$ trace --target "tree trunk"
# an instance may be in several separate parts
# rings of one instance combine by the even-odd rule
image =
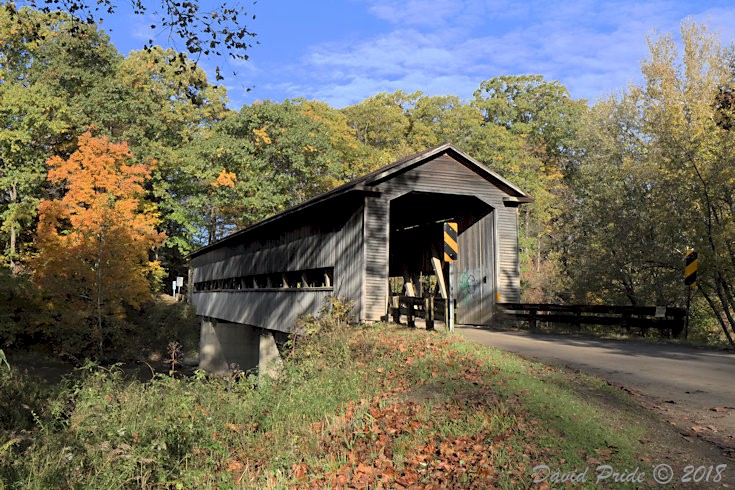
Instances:
[[[105,249],[106,234],[103,232],[98,237],[99,243],[97,261],[96,259],[97,285],[96,297],[97,323],[98,346],[100,358],[102,357],[103,351],[103,308],[104,302],[103,298],[104,290],[102,280],[103,282],[103,272],[102,270],[105,259],[104,255]]]
[[[723,310],[724,315],[727,321],[721,324],[723,330],[732,346],[735,347],[735,343],[731,334],[731,330],[733,330],[735,325],[735,319],[732,314],[733,309],[733,305],[727,296],[725,291],[727,288],[727,283],[725,279],[723,279],[721,274],[717,271],[716,276],[716,292]]]
[[[699,289],[702,293],[710,308],[715,315],[717,319],[731,346],[735,347],[735,342],[732,337],[728,329],[728,322],[726,318],[724,318],[717,305],[713,298],[708,294],[704,288],[699,287]]]
[[[16,273],[16,265],[15,261],[16,247],[16,227],[14,222],[11,222],[10,227],[10,232],[9,255],[9,264],[11,272],[14,276]]]
[[[541,267],[540,268],[541,256],[541,236],[540,233],[537,239],[536,262],[536,274],[540,273]]]
[[[15,217],[11,215],[10,220],[10,232],[9,255],[9,264],[11,272],[14,276],[17,273],[15,260],[17,243],[17,233]],[[9,194],[11,205],[16,204],[18,195],[17,188],[17,183],[12,183]]]
[[[103,291],[102,286],[102,277],[101,262],[102,264],[101,249],[100,251],[100,255],[97,262],[97,290],[96,294],[97,298],[97,326],[98,346],[100,357],[102,354],[103,343],[102,328],[102,295]]]

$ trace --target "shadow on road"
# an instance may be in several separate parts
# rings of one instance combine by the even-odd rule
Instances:
[[[705,359],[709,362],[720,363],[730,366],[735,365],[735,352],[721,348],[711,348],[687,345],[681,345],[662,342],[658,343],[637,341],[628,339],[607,339],[579,336],[572,336],[564,334],[554,334],[528,331],[510,330],[485,327],[462,325],[459,329],[478,330],[499,333],[521,339],[528,338],[543,342],[548,342],[560,345],[605,349],[617,354],[634,357],[641,356],[683,360],[700,360]]]

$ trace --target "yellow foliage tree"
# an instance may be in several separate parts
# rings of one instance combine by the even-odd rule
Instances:
[[[155,209],[140,198],[144,192],[143,182],[150,177],[151,165],[129,162],[132,156],[126,143],[114,144],[105,137],[95,138],[88,132],[79,137],[79,148],[67,159],[56,156],[48,160],[48,183],[60,189],[62,197],[41,202],[39,206],[39,222],[37,230],[38,255],[35,260],[35,281],[52,297],[52,306],[69,322],[89,328],[90,339],[102,348],[105,324],[112,318],[123,316],[126,305],[137,309],[150,295],[152,281],[159,279],[162,271],[158,262],[149,260],[150,251],[161,244],[166,236],[156,230],[159,220]]]
[[[735,225],[735,165],[735,137],[728,121],[732,119],[733,107],[722,98],[733,91],[733,77],[732,52],[723,47],[717,35],[704,26],[687,19],[681,26],[681,50],[670,35],[650,41],[651,58],[644,63],[642,69],[646,84],[642,94],[641,107],[644,118],[649,158],[656,170],[652,184],[660,189],[660,200],[654,201],[660,211],[657,221],[659,227],[666,227],[679,237],[677,269],[682,270],[685,249],[692,248],[699,251],[699,269],[697,287],[710,307],[730,344],[735,346]]]

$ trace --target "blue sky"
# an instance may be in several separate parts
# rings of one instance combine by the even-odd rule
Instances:
[[[260,0],[255,4],[242,2],[243,9],[257,16],[249,25],[259,43],[252,48],[249,61],[225,59],[200,61],[214,81],[214,66],[222,67],[232,109],[264,99],[276,101],[300,97],[324,101],[339,109],[381,92],[420,90],[428,95],[455,95],[467,100],[482,81],[499,75],[538,74],[565,84],[574,99],[597,100],[640,80],[640,63],[647,55],[646,37],[669,32],[677,34],[681,20],[689,17],[708,24],[728,44],[735,36],[735,1],[611,1],[583,0],[567,2],[524,0]],[[120,12],[103,24],[112,28],[111,39],[122,53],[139,48],[151,35],[148,29],[151,20]],[[172,45],[165,33],[153,33],[154,40],[163,45]]]

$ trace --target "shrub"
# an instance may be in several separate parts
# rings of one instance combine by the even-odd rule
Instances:
[[[349,360],[349,348],[345,339],[347,321],[354,305],[353,301],[345,301],[339,298],[329,297],[320,310],[318,316],[306,315],[301,317],[290,336],[287,344],[290,348],[290,355],[291,361],[297,364],[311,362],[317,362],[336,367],[344,366]]]
[[[0,318],[0,344],[7,347],[35,345],[49,337],[52,322],[44,306],[38,288],[24,275],[13,275],[10,270],[4,267],[0,267]]]
[[[339,368],[351,361],[349,338],[354,330],[346,328],[345,318],[350,309],[342,303],[330,302],[322,312],[322,318],[305,327],[311,334],[297,340],[291,355],[284,361],[284,370],[277,379],[249,377],[241,374],[227,378],[211,377],[200,371],[189,377],[157,375],[146,383],[125,375],[118,366],[102,367],[90,362],[57,390],[46,390],[13,372],[0,388],[0,409],[5,410],[21,399],[33,410],[17,413],[5,426],[21,423],[25,431],[23,442],[4,446],[13,436],[6,430],[0,434],[0,488],[258,488],[289,472],[306,447],[318,452],[313,426],[354,399],[364,397],[367,390],[375,389],[377,378],[366,379],[360,370]]]

